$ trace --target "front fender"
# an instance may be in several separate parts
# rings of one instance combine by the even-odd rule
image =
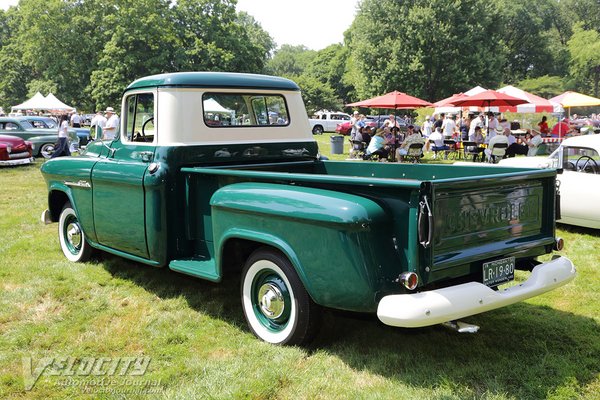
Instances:
[[[387,214],[381,206],[372,200],[356,195],[321,189],[266,183],[236,183],[224,187],[216,191],[210,200],[212,220],[213,237],[218,254],[222,253],[226,241],[235,238],[254,241],[273,246],[283,252],[293,264],[308,293],[316,303],[328,307],[357,311],[376,311],[376,296],[381,284],[382,259],[390,259],[391,239]]]
[[[96,241],[93,212],[93,190],[91,178],[91,171],[96,160],[84,157],[62,157],[46,161],[40,168],[43,176],[47,183],[49,207],[52,213],[53,220],[57,220],[58,215],[64,204],[64,197],[61,199],[60,193],[64,194],[74,208],[86,236],[92,241]]]

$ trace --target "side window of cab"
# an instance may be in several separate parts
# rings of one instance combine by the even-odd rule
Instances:
[[[155,136],[155,131],[154,108],[155,101],[153,93],[138,93],[130,95],[126,99],[126,116],[124,137],[123,140],[127,142],[135,142],[150,143],[154,142]]]

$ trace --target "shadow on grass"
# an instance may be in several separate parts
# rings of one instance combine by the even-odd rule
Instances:
[[[561,229],[570,233],[587,235],[595,237],[600,237],[600,229],[596,229],[590,228],[571,225],[561,224],[563,223],[557,223],[557,226]]]
[[[430,389],[445,387],[469,397],[480,397],[487,394],[504,394],[518,399],[543,398],[567,386],[570,394],[576,396],[582,388],[597,378],[600,368],[600,326],[592,319],[542,306],[521,303],[506,308],[470,317],[464,320],[482,326],[478,334],[459,334],[440,326],[417,329],[403,329],[388,327],[380,323],[375,316],[326,311],[320,333],[306,351],[310,354],[321,351],[337,356],[353,369],[378,375],[391,381]],[[183,296],[194,310],[225,321],[248,332],[240,305],[239,280],[233,279],[217,284],[175,273],[165,268],[157,269],[135,264],[106,254],[102,263],[105,269],[115,277],[128,280],[163,299]]]

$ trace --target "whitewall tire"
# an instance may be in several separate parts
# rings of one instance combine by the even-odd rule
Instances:
[[[293,267],[287,258],[277,251],[269,248],[262,248],[257,250],[248,258],[242,274],[241,291],[243,311],[250,328],[257,337],[272,344],[291,345],[299,345],[310,341],[316,332],[320,315],[319,307],[314,303],[306,291]]]
[[[85,234],[82,229],[76,213],[69,202],[67,202],[61,212],[58,225],[58,232],[61,249],[68,260],[74,262],[85,262],[90,258],[92,251],[91,247],[87,242]]]

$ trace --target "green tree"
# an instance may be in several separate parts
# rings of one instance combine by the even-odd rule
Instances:
[[[340,44],[334,44],[318,51],[306,68],[304,74],[317,79],[324,85],[326,85],[333,89],[337,98],[339,98],[342,103],[346,103],[350,102],[350,94],[353,90],[352,86],[345,77],[348,72],[348,66],[349,52],[347,47]]]
[[[342,106],[333,89],[327,85],[323,85],[318,79],[305,75],[300,75],[294,79],[301,89],[303,99],[305,104],[306,110],[309,115],[321,109],[337,110]]]
[[[57,93],[57,84],[52,81],[36,79],[31,81],[27,83],[27,97],[30,98],[38,92],[44,95],[51,93]]]
[[[529,77],[535,77],[550,74],[558,74],[566,72],[568,65],[566,60],[562,58],[560,51],[556,53],[557,47],[553,41],[555,37],[553,20],[558,12],[558,3],[554,0],[530,0],[526,2],[519,0],[500,0],[496,3],[501,11],[498,15],[498,23],[502,24],[501,38],[505,54],[505,62],[503,68],[503,77],[505,82],[514,83]]]
[[[316,55],[316,51],[310,50],[302,45],[295,46],[286,44],[284,44],[277,50],[267,64],[267,72],[273,75],[281,76],[294,77],[303,74]]]
[[[527,79],[520,81],[517,86],[521,89],[545,98],[551,98],[565,91],[565,82],[562,77],[545,75],[540,77]]]
[[[469,88],[475,84],[494,86],[501,80],[500,67],[503,63],[503,53],[499,44],[501,27],[496,20],[497,11],[493,3],[482,0],[458,0],[451,2],[440,0],[416,0],[403,2],[392,0],[363,0],[359,5],[359,10],[347,36],[349,40],[350,56],[354,61],[356,70],[352,74],[358,97],[362,98],[387,92],[395,89],[432,100],[438,99]]]
[[[110,37],[100,53],[97,69],[91,73],[91,94],[98,107],[113,106],[119,103],[121,93],[131,81],[142,76],[173,70],[173,52],[176,42],[172,21],[170,4],[169,0],[114,0],[114,12],[105,16],[104,22],[106,27],[111,29],[107,33]]]
[[[14,38],[22,52],[21,62],[29,68],[28,80],[53,82],[56,87],[57,95],[68,104],[89,105],[85,90],[89,84],[91,72],[96,66],[97,52],[102,48],[98,46],[98,32],[94,29],[98,16],[100,2],[93,0],[82,1],[72,0],[21,0],[18,9],[20,23]]]
[[[586,91],[591,90],[596,98],[599,94],[600,70],[600,33],[595,30],[585,30],[582,23],[578,23],[574,27],[572,36],[568,43],[568,46],[571,57],[571,73],[577,81],[581,90]]]

